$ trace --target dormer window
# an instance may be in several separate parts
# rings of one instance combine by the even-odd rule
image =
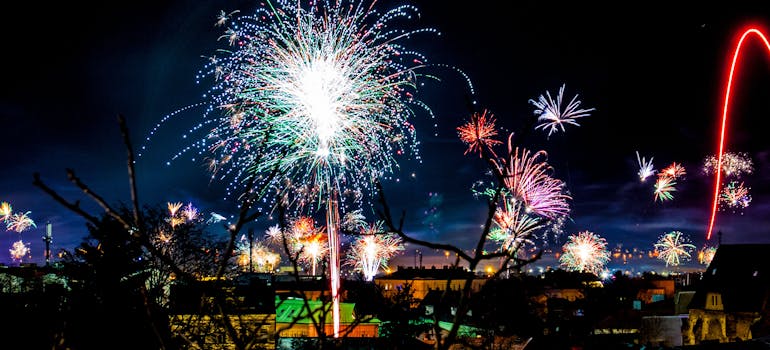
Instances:
[[[724,308],[723,304],[722,303],[721,294],[719,293],[707,293],[706,298],[705,305],[705,309],[708,310],[723,310]]]

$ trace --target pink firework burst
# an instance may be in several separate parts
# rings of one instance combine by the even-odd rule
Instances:
[[[571,198],[565,191],[565,183],[551,176],[553,169],[547,162],[547,153],[541,150],[533,154],[527,149],[512,148],[512,133],[508,141],[508,158],[501,161],[493,161],[498,172],[502,177],[507,190],[517,199],[523,201],[527,210],[550,219],[555,219],[561,216],[567,216],[570,210],[568,202]]]

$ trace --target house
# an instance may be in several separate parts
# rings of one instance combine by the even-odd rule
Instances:
[[[432,290],[462,290],[465,284],[466,280],[471,279],[471,288],[472,292],[478,292],[486,281],[487,279],[476,275],[463,267],[445,266],[437,269],[434,265],[430,268],[419,267],[419,268],[399,266],[397,270],[391,274],[375,278],[375,282],[383,291],[384,297],[390,297],[402,290],[405,286],[410,285],[415,299],[420,300],[424,299],[428,292]]]
[[[762,335],[753,333],[758,332],[767,321],[770,305],[770,267],[765,256],[770,249],[770,244],[722,244],[718,248],[689,304],[689,322],[683,333],[685,344],[698,344],[702,342],[731,342],[750,339]]]
[[[314,300],[304,300],[300,298],[290,297],[286,299],[275,298],[276,328],[280,338],[312,338],[319,337],[319,331],[322,327],[326,336],[333,335],[333,322],[331,310],[331,303]],[[340,336],[347,338],[375,338],[379,336],[379,326],[380,322],[377,318],[367,317],[358,318],[355,312],[355,303],[340,302]]]
[[[236,349],[236,341],[247,341],[253,344],[258,344],[263,349],[275,349],[276,316],[274,291],[263,280],[255,279],[240,280],[212,279],[190,283],[179,283],[172,285],[170,296],[170,310],[169,323],[172,334],[204,348],[225,350]],[[222,325],[226,323],[233,328],[231,333]],[[237,334],[237,340],[232,338],[232,334]]]

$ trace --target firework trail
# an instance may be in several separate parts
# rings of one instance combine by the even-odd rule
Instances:
[[[743,182],[732,181],[726,185],[721,192],[720,201],[725,207],[735,210],[745,209],[750,203],[752,199],[751,195],[749,193],[749,188],[745,187]]]
[[[648,177],[652,176],[655,172],[652,161],[654,157],[650,157],[649,162],[643,157],[640,158],[639,152],[636,150],[636,154],[639,167],[638,175],[641,182],[644,182]]]
[[[687,260],[691,257],[691,253],[695,248],[694,244],[690,244],[688,239],[682,232],[676,231],[672,231],[661,236],[658,241],[654,245],[655,250],[658,252],[658,258],[666,262],[666,266],[678,266],[682,262]]]
[[[367,281],[372,281],[380,268],[384,269],[388,267],[387,263],[390,258],[399,252],[404,251],[404,246],[400,237],[392,233],[384,232],[381,222],[377,222],[365,228],[359,237],[354,240],[348,253],[346,264],[353,266],[356,271],[361,271]]]
[[[575,235],[569,236],[567,242],[562,246],[563,253],[559,258],[561,267],[569,271],[573,271],[588,272],[597,275],[601,274],[610,258],[610,253],[607,247],[607,243],[605,239],[589,231],[582,231]]]
[[[535,127],[535,129],[548,129],[548,138],[553,133],[558,131],[565,132],[565,124],[580,126],[576,120],[582,117],[589,116],[591,111],[595,110],[594,108],[584,109],[579,109],[581,101],[577,99],[579,95],[575,95],[566,107],[562,109],[562,103],[565,84],[563,84],[559,90],[556,100],[551,97],[550,92],[546,91],[546,95],[540,95],[537,100],[530,99],[528,102],[536,107],[534,114],[538,117],[537,121],[542,123]]]

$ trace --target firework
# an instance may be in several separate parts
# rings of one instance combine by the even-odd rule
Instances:
[[[749,206],[752,199],[751,195],[749,193],[749,188],[744,187],[743,182],[732,181],[726,185],[721,192],[720,201],[724,206],[734,209],[743,209]]]
[[[610,253],[607,248],[607,243],[605,239],[589,231],[584,231],[568,237],[568,241],[562,247],[563,253],[559,258],[561,266],[569,271],[589,272],[598,275],[604,270],[604,267],[610,258]]]
[[[13,260],[17,261],[21,261],[25,256],[29,257],[30,252],[29,243],[26,243],[21,240],[13,242],[12,247],[9,251],[11,256]]]
[[[345,193],[340,184],[353,192],[371,192],[373,180],[395,171],[398,156],[410,155],[419,160],[415,130],[410,121],[417,109],[427,109],[426,105],[415,98],[419,70],[429,65],[426,58],[418,52],[407,49],[404,42],[414,34],[435,33],[435,29],[391,30],[393,22],[417,17],[419,13],[415,7],[406,4],[381,13],[360,1],[321,2],[306,6],[286,0],[280,0],[271,4],[265,3],[250,15],[220,12],[216,24],[228,27],[221,39],[231,44],[221,57],[211,57],[198,75],[198,80],[213,78],[213,84],[206,95],[209,100],[202,123],[188,130],[184,137],[205,134],[172,157],[172,161],[195,148],[211,155],[206,160],[212,172],[212,179],[228,180],[227,191],[229,196],[248,178],[257,179],[257,185],[276,189],[278,196],[262,199],[273,204],[277,199],[290,196],[292,206],[313,211],[325,203],[309,197],[323,198],[331,192]],[[277,168],[281,176],[269,176]]]
[[[7,222],[12,214],[13,209],[12,208],[11,204],[7,202],[4,202],[0,203],[0,220],[4,222]]]
[[[181,214],[185,219],[188,222],[195,221],[198,217],[198,209],[193,206],[192,203],[188,203],[188,205],[184,207]]]
[[[189,223],[194,221],[198,218],[199,214],[198,209],[193,206],[192,203],[189,203],[183,207],[183,203],[179,202],[174,203],[168,202],[167,207],[169,211],[169,217],[167,220],[172,227],[173,228],[181,224],[185,223]]]
[[[686,175],[686,171],[684,167],[679,163],[673,162],[671,165],[663,169],[658,175],[660,177],[664,176],[669,177],[673,179],[676,179],[685,175]]]
[[[550,219],[555,219],[569,214],[569,205],[567,201],[572,198],[564,193],[565,187],[564,182],[551,176],[552,168],[547,162],[547,153],[542,150],[532,154],[526,149],[512,148],[512,133],[508,141],[508,158],[499,162],[495,160],[493,162],[498,172],[503,177],[506,188],[514,198],[523,202],[527,210]]]
[[[29,212],[12,214],[6,221],[6,229],[10,231],[14,231],[20,233],[25,231],[32,227],[36,227],[35,222],[28,215],[32,212],[27,211]]]
[[[516,254],[524,244],[532,244],[532,240],[536,231],[544,226],[544,222],[543,218],[535,215],[528,215],[523,207],[523,203],[507,196],[504,196],[502,205],[497,208],[492,221],[494,227],[490,230],[489,239],[500,243],[500,250]]]
[[[562,102],[565,85],[564,83],[559,90],[555,102],[547,90],[545,96],[540,95],[537,101],[531,99],[527,101],[536,107],[534,114],[538,117],[537,121],[542,123],[535,127],[535,129],[548,129],[548,136],[560,130],[565,133],[565,124],[580,126],[576,120],[582,117],[589,116],[591,111],[595,108],[583,109],[579,109],[581,101],[577,99],[579,95],[575,95],[566,107],[562,111]]]
[[[316,227],[313,218],[308,216],[300,216],[291,220],[289,227],[282,231],[277,225],[269,228],[266,232],[267,239],[272,244],[283,248],[284,240],[288,249],[288,254],[297,255],[298,261],[309,266],[313,275],[316,274],[317,263],[321,261],[329,252],[328,246],[325,245],[327,241],[327,233],[322,228]]]
[[[323,233],[319,233],[308,236],[302,238],[299,243],[301,247],[300,261],[305,263],[311,266],[311,274],[316,276],[317,265],[326,255],[329,251],[327,243],[327,236]]]
[[[668,200],[672,200],[674,198],[672,192],[676,191],[675,184],[676,186],[676,181],[674,181],[674,178],[667,176],[659,176],[654,186],[654,199],[662,201]]]
[[[711,261],[712,261],[717,249],[716,247],[711,247],[707,246],[698,252],[698,259],[701,264],[706,265],[710,265]]]
[[[650,157],[649,162],[643,157],[640,158],[639,152],[636,150],[636,154],[639,166],[638,176],[639,176],[641,182],[644,182],[647,178],[655,173],[652,162],[654,157]]]
[[[654,245],[655,250],[658,254],[658,258],[666,262],[666,266],[678,266],[682,262],[687,260],[691,257],[691,253],[695,248],[694,244],[690,244],[688,239],[682,232],[676,231],[672,231],[661,236],[658,241]]]
[[[167,202],[167,207],[169,211],[169,215],[170,217],[174,217],[176,216],[178,211],[182,206],[183,204],[180,202],[173,203],[171,202]]]
[[[279,200],[298,211],[314,212],[324,205],[327,209],[327,230],[329,234],[334,336],[338,337],[339,323],[338,296],[339,272],[336,201],[360,205],[363,201],[337,195],[373,192],[375,180],[396,170],[398,156],[410,155],[419,161],[415,129],[410,120],[415,110],[423,109],[433,116],[429,108],[415,97],[419,85],[417,71],[429,64],[423,55],[407,48],[405,41],[414,35],[437,32],[430,28],[407,30],[390,28],[420,15],[415,6],[403,5],[381,12],[374,9],[375,2],[352,1],[300,3],[288,0],[262,2],[253,14],[236,17],[221,12],[215,24],[228,26],[221,38],[232,47],[220,50],[224,57],[211,57],[196,78],[213,78],[213,84],[206,95],[209,101],[201,123],[188,130],[184,137],[195,140],[173,156],[172,161],[194,148],[211,155],[207,157],[212,179],[229,180],[226,189],[228,197],[239,190],[245,181],[265,190],[259,200],[272,206]],[[198,133],[206,133],[202,138],[194,139]]]
[[[236,252],[238,253],[237,262],[239,266],[247,268],[251,267],[255,272],[273,272],[280,261],[280,255],[272,251],[259,241],[250,243],[246,237],[242,236],[238,242],[236,248]]]
[[[366,281],[372,281],[376,274],[380,268],[387,268],[387,263],[390,258],[397,253],[405,249],[399,236],[389,233],[383,231],[381,222],[377,222],[364,229],[361,235],[353,243],[348,253],[346,264],[353,266],[355,270],[363,272]]]
[[[735,152],[724,152],[722,155],[721,164],[722,172],[727,177],[731,176],[735,177],[739,177],[745,174],[751,174],[753,171],[753,162],[747,153],[741,152],[733,153]],[[719,162],[718,156],[712,155],[707,157],[704,160],[703,172],[708,175],[715,173]]]
[[[461,140],[469,146],[464,154],[471,152],[477,152],[481,158],[484,149],[489,150],[494,156],[493,146],[502,142],[494,139],[498,132],[495,128],[495,120],[490,112],[488,120],[487,118],[487,110],[484,110],[482,114],[477,113],[473,113],[469,122],[457,128],[458,134]]]

